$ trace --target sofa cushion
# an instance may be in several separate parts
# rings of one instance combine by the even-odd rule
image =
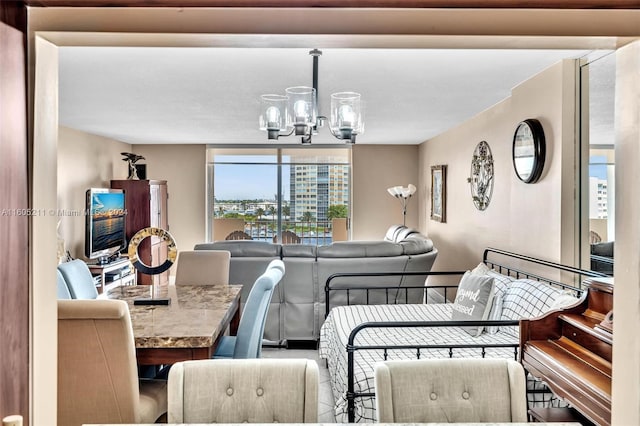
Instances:
[[[406,226],[404,225],[392,225],[387,231],[384,238],[385,241],[396,242],[396,237],[398,233],[402,230],[406,228]]]
[[[283,258],[290,257],[294,257],[315,258],[317,255],[317,247],[313,245],[301,244],[284,244],[281,249]]]
[[[606,257],[614,257],[614,241],[599,243],[590,245],[590,254]]]
[[[505,293],[503,298],[503,302],[501,320],[518,320],[522,318],[532,318],[537,317],[548,311],[552,308],[554,302],[562,292],[558,289],[538,281],[527,279],[520,279],[513,281]],[[501,331],[517,336],[513,327],[502,327]]]
[[[194,250],[226,250],[230,252],[232,257],[281,257],[281,245],[263,241],[241,240],[232,240],[230,241],[222,241],[211,243],[203,243],[194,245]]]
[[[398,244],[402,245],[404,255],[413,255],[427,253],[433,251],[433,243],[430,239],[425,237],[421,234],[411,234]]]
[[[455,321],[468,320],[487,320],[492,305],[494,290],[494,281],[492,277],[471,274],[468,270],[462,278],[458,287],[456,297],[452,307],[452,315],[451,319]],[[483,326],[471,326],[463,328],[466,332],[475,337],[479,336],[483,330]]]
[[[413,234],[420,234],[418,230],[411,228],[404,228],[397,233],[395,238],[395,242],[400,242],[404,240],[409,236]]]
[[[403,247],[399,244],[386,241],[349,241],[347,242],[336,242],[326,246],[322,246],[318,247],[317,252],[318,257],[346,258],[367,257],[386,257],[399,256],[403,255]]]

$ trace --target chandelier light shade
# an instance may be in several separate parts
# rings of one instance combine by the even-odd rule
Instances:
[[[409,184],[407,187],[397,186],[391,187],[387,189],[388,193],[394,197],[400,200],[402,206],[403,218],[403,225],[406,225],[406,208],[408,201],[415,192],[417,188],[413,184]]]
[[[360,94],[353,92],[339,92],[331,95],[331,109],[330,128],[333,135],[340,140],[355,140],[356,135],[362,133],[363,129],[361,102],[361,98]]]
[[[313,59],[313,87],[301,86],[290,87],[285,90],[285,96],[279,95],[261,95],[260,129],[267,132],[269,140],[276,140],[282,136],[289,136],[293,134],[301,137],[302,144],[309,144],[313,135],[317,133],[317,129],[323,126],[327,118],[318,113],[317,87],[318,83],[318,61],[322,51],[314,49],[309,52]],[[339,92],[331,95],[330,129],[332,134],[338,139],[351,143],[355,143],[356,135],[364,133],[362,105],[360,94],[353,92]]]
[[[316,108],[316,93],[315,88],[303,86],[297,86],[285,89],[286,95],[288,102],[289,120],[292,126],[296,128],[296,135],[302,135],[306,133],[302,132],[298,132],[298,128],[304,129],[308,126],[313,126],[316,122],[317,113]]]
[[[278,139],[279,132],[286,132],[288,128],[288,112],[287,108],[288,104],[288,98],[285,96],[273,94],[261,95],[261,113],[259,118],[260,130],[267,131],[268,135],[268,139]]]

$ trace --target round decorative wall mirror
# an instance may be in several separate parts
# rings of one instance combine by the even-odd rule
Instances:
[[[542,126],[538,120],[534,119],[528,119],[521,122],[516,129],[513,139],[512,154],[513,163],[515,172],[519,179],[525,183],[534,183],[538,181],[543,171],[546,151],[544,132]]]
[[[471,193],[474,204],[477,209],[483,211],[488,207],[492,196],[493,188],[494,167],[491,149],[486,141],[481,141],[476,147],[473,154],[471,165],[471,175],[468,179],[471,189]]]

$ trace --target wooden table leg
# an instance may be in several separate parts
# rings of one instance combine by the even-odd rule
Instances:
[[[238,328],[240,320],[241,314],[241,307],[239,301],[238,303],[238,307],[236,311],[231,319],[230,324],[230,335],[237,335]]]

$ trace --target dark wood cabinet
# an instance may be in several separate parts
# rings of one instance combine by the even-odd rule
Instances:
[[[126,235],[128,241],[140,230],[150,226],[169,230],[167,211],[167,201],[168,197],[167,182],[162,180],[111,180],[111,187],[117,189],[123,189],[125,193],[125,207],[127,211],[126,228]],[[167,243],[157,237],[153,236],[142,241],[138,248],[138,258],[145,264],[149,266],[158,266],[166,260],[167,254]],[[169,270],[161,274],[152,276],[138,272],[137,284],[156,284],[167,285],[169,280]]]

